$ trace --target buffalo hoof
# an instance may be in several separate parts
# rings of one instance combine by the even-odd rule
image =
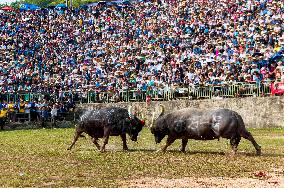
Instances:
[[[259,149],[256,151],[256,155],[259,156],[261,155],[261,149]]]
[[[125,151],[128,151],[128,148],[127,147],[122,149]]]
[[[234,156],[238,153],[237,152],[236,150],[232,150],[230,154],[230,155]]]
[[[100,149],[100,152],[103,153],[105,152],[105,149]]]
[[[182,149],[178,151],[182,152],[180,153],[186,153],[186,151]]]
[[[98,151],[100,151],[100,147],[96,147]]]

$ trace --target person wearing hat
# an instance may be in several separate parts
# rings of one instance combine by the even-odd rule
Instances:
[[[260,73],[260,71],[257,65],[258,64],[253,63],[252,65],[251,63],[251,68],[250,72],[252,75],[255,71],[256,72]]]

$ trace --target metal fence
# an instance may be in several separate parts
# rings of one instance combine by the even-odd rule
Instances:
[[[146,90],[133,89],[114,91],[104,91],[70,92],[63,92],[60,94],[38,93],[23,93],[19,92],[15,93],[2,93],[0,97],[8,102],[18,101],[21,98],[27,101],[31,101],[35,99],[39,99],[40,100],[44,98],[55,101],[60,101],[64,102],[66,99],[71,97],[76,103],[100,103],[123,102],[145,102],[147,97],[150,97],[152,101],[165,101],[181,99],[210,99],[216,97],[228,98],[239,97],[266,96],[271,96],[270,84],[268,83],[255,84],[243,83],[231,85],[217,85],[195,86],[182,87],[170,88],[160,88],[144,91]]]

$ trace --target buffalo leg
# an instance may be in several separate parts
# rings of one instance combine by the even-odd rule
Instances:
[[[241,137],[239,136],[235,136],[237,137],[233,137],[230,139],[230,143],[234,156],[236,154],[237,150],[237,148],[241,139]]]
[[[83,132],[80,132],[76,131],[74,137],[72,144],[71,144],[67,150],[71,150],[74,145],[82,133]]]
[[[126,141],[126,134],[122,134],[121,136],[120,134],[123,144],[123,150],[128,150],[127,144]]]
[[[182,139],[182,146],[180,150],[181,152],[185,152],[185,149],[188,142],[188,139]]]
[[[163,152],[165,152],[168,146],[170,146],[175,140],[175,138],[169,137],[168,136],[166,143],[166,145],[160,150]]]
[[[93,137],[92,140],[93,144],[94,143],[98,150],[100,150],[100,146],[97,141],[98,141],[98,138]]]
[[[251,142],[255,148],[256,149],[256,153],[257,155],[261,155],[261,146],[257,144],[255,140],[251,134],[251,133],[246,130],[244,130],[241,135],[242,137],[250,141],[251,141]]]
[[[100,151],[103,152],[105,151],[105,147],[107,143],[108,145],[108,142],[110,134],[110,130],[108,129],[104,131],[103,144]]]

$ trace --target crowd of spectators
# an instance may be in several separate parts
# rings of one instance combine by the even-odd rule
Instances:
[[[21,99],[14,102],[8,102],[4,100],[0,102],[0,127],[2,130],[6,122],[16,122],[29,121],[40,122],[42,127],[45,127],[47,121],[51,121],[53,126],[56,126],[56,121],[60,120],[64,120],[68,112],[74,112],[75,106],[74,101],[70,98],[65,102],[55,101],[44,99],[41,100],[35,99],[31,101]]]
[[[240,82],[264,82],[274,80],[284,80],[283,52],[284,48],[284,0],[169,0],[160,0],[155,2],[136,2],[126,6],[107,6],[99,5],[86,8],[61,11],[46,9],[30,12],[6,12],[0,13],[0,92],[30,91],[35,92],[58,93],[66,91],[82,92],[92,90],[102,91],[107,90],[118,90],[132,88],[137,88],[143,90],[183,85],[226,84]]]

